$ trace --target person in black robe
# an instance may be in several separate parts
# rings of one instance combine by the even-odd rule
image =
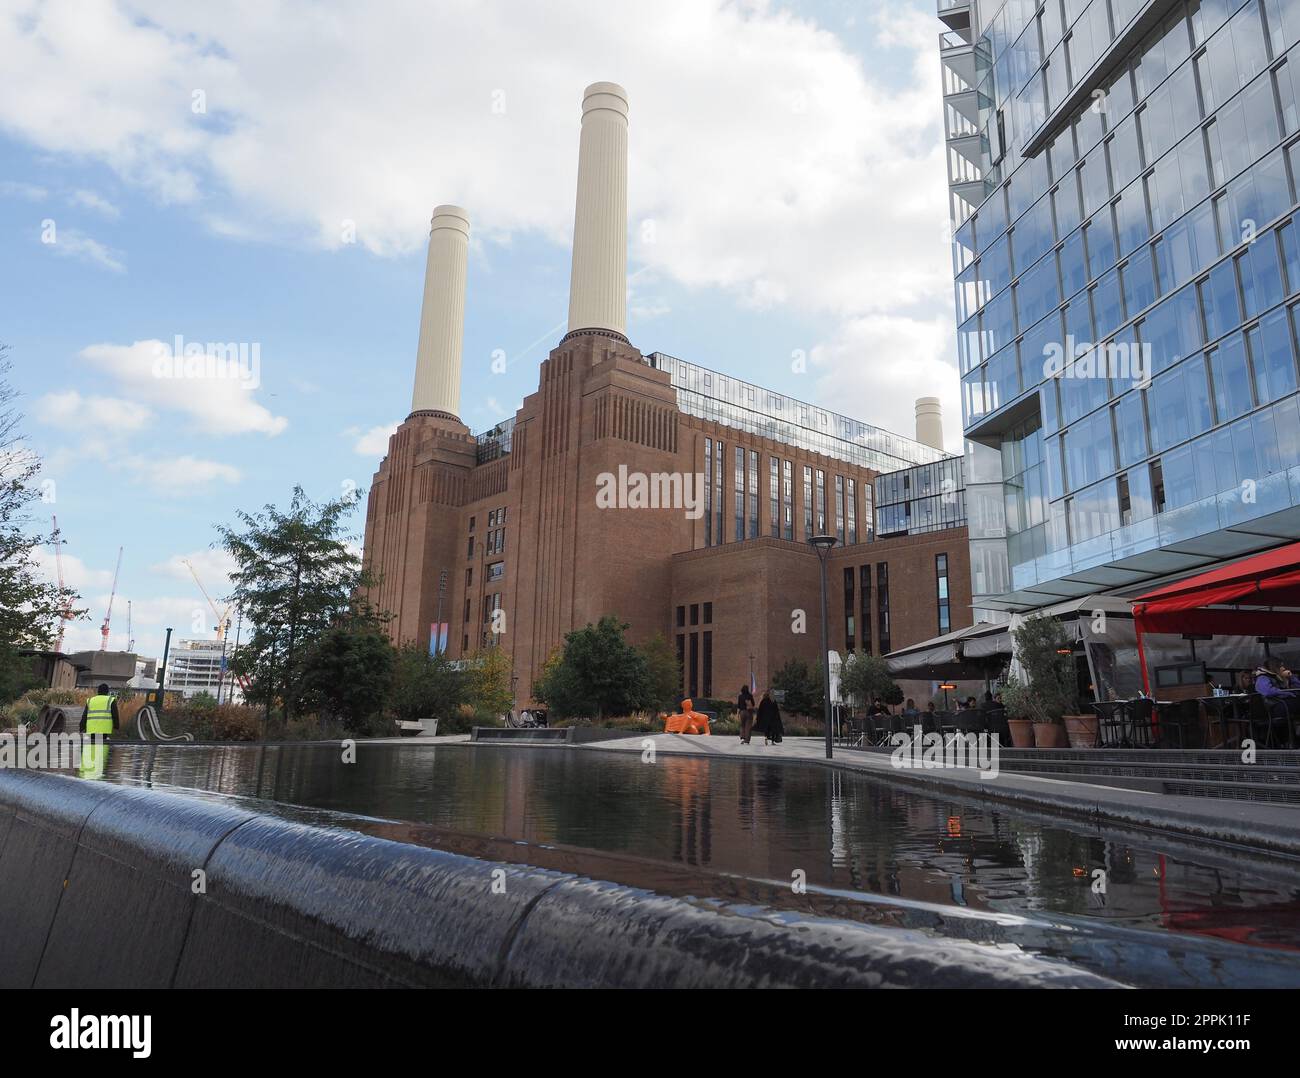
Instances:
[[[769,690],[764,690],[758,706],[757,720],[754,728],[764,736],[765,744],[769,743],[778,744],[783,740],[784,732],[779,706],[772,698]]]

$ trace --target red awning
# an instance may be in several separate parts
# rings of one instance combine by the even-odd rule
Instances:
[[[1228,633],[1263,635],[1300,635],[1300,614],[1295,610],[1258,608],[1300,608],[1300,543],[1292,543],[1158,588],[1134,599],[1134,614],[1139,632]],[[1229,604],[1243,604],[1250,609],[1221,609]]]

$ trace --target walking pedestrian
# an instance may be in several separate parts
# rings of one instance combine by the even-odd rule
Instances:
[[[753,694],[748,685],[742,685],[737,700],[737,709],[739,714],[740,734],[740,740],[742,744],[749,744],[755,717],[755,704]]]
[[[758,705],[755,729],[762,733],[766,744],[779,744],[783,739],[784,732],[779,707],[775,700],[770,696],[770,691],[765,689]]]

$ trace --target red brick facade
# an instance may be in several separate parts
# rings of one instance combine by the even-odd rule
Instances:
[[[510,454],[476,465],[475,442],[464,425],[430,413],[411,416],[394,434],[368,494],[364,557],[381,579],[370,600],[391,613],[394,640],[426,644],[438,612],[440,575],[446,573],[440,620],[450,624],[448,653],[457,658],[494,641],[511,653],[519,703],[524,704],[541,664],[569,631],[612,613],[628,623],[634,643],[661,633],[674,647],[680,634],[689,682],[691,637],[696,636],[699,695],[707,630],[712,695],[733,696],[752,668],[760,685],[793,654],[814,662],[819,654],[820,600],[817,558],[804,540],[803,468],[823,473],[828,531],[835,531],[835,476],[854,483],[859,538],[866,538],[872,470],[681,413],[667,374],[647,366],[634,348],[610,335],[583,332],[565,339],[541,365],[539,389],[517,411]],[[935,554],[947,553],[952,629],[970,624],[969,568],[964,527],[939,533],[836,547],[830,559],[828,587],[832,648],[845,650],[844,567],[859,568],[871,565],[871,642],[879,654],[876,566],[888,563],[891,648],[939,635]],[[706,545],[706,520],[690,518],[684,508],[602,508],[596,499],[601,476],[665,474],[698,483],[706,472],[705,442],[724,447],[712,467],[712,540],[717,543],[720,486],[722,544]],[[742,541],[735,541],[735,448],[744,449]],[[791,470],[792,541],[785,538],[785,462]],[[772,537],[771,461],[777,461],[777,533]],[[689,624],[691,607],[712,603],[710,625]],[[757,485],[751,483],[751,453],[757,453]],[[677,607],[685,608],[685,626],[677,626]]]

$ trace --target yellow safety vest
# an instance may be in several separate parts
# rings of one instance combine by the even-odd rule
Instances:
[[[111,734],[113,729],[112,714],[113,697],[109,695],[95,695],[88,700],[86,705],[87,711],[86,734]]]

